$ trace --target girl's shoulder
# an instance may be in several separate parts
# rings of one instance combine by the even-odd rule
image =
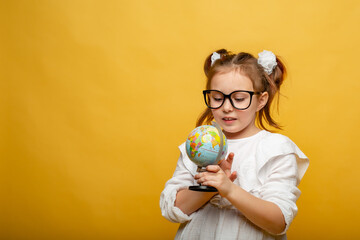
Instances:
[[[277,133],[273,133],[264,130],[261,137],[258,144],[257,151],[263,155],[267,156],[268,157],[273,157],[281,155],[294,154],[298,155],[301,158],[307,158],[305,155],[293,141],[288,137],[284,135]]]
[[[266,131],[263,134],[263,135],[259,141],[257,148],[256,155],[259,162],[258,166],[259,170],[273,159],[277,159],[280,157],[290,155],[294,155],[299,169],[299,174],[300,180],[305,172],[309,164],[309,159],[292,140],[288,137],[284,135],[276,133],[273,133]]]

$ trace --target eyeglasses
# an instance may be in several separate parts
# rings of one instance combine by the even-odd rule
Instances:
[[[204,90],[203,93],[205,102],[208,108],[213,109],[217,109],[221,107],[224,103],[227,98],[228,98],[231,104],[234,108],[239,110],[243,110],[248,109],[251,104],[253,94],[254,95],[261,94],[261,92],[257,92],[241,90],[235,91],[227,95],[217,90]]]

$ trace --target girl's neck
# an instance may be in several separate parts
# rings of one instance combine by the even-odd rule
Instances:
[[[224,132],[225,135],[227,139],[238,139],[250,137],[260,132],[262,130],[257,127],[256,128],[255,124],[246,128],[241,131],[233,133],[228,132]]]

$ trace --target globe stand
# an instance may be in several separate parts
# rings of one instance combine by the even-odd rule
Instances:
[[[215,188],[210,186],[205,186],[200,184],[196,186],[189,186],[189,190],[201,192],[215,192],[219,191]],[[198,166],[197,171],[198,172],[206,172],[206,168],[205,168]]]

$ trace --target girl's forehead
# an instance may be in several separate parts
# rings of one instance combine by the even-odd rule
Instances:
[[[213,89],[223,91],[227,91],[244,90],[253,91],[253,83],[249,77],[238,70],[234,70],[230,71],[224,72],[219,72],[215,74],[211,80],[211,89]]]

